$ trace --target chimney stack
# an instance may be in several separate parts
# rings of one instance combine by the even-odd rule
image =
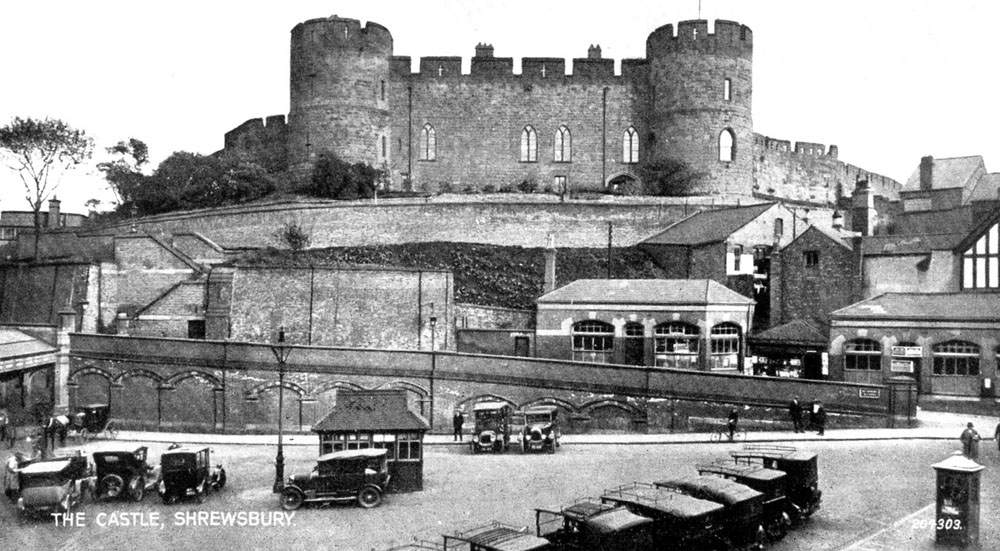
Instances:
[[[494,49],[492,45],[484,43],[478,43],[475,49],[475,58],[494,58]]]
[[[49,210],[48,213],[47,227],[50,229],[57,228],[61,226],[60,220],[61,216],[60,211],[60,206],[61,202],[54,196],[49,200],[48,205]]]
[[[872,194],[867,180],[859,180],[856,184],[852,197],[852,230],[859,233],[864,236],[870,236],[874,234],[874,228],[876,220],[876,212],[874,206],[874,197]]]
[[[602,54],[600,44],[596,45],[590,45],[588,49],[588,59],[602,59]]]
[[[933,172],[934,160],[933,156],[925,156],[921,158],[919,173],[919,189],[922,191],[928,191],[933,189]]]
[[[556,249],[554,245],[554,236],[549,234],[546,247],[544,254],[544,268],[543,293],[548,293],[556,289]]]

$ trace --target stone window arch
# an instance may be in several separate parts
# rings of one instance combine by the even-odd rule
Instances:
[[[425,161],[434,161],[436,158],[436,133],[435,129],[430,123],[426,123],[421,130],[420,143],[420,160]]]
[[[520,162],[537,162],[537,134],[534,128],[530,125],[526,125],[521,131],[520,150]]]
[[[622,155],[623,163],[639,163],[639,136],[634,126],[629,126],[623,134],[622,143]]]
[[[695,325],[682,322],[669,322],[657,325],[654,329],[654,344],[655,366],[662,367],[688,369],[697,369],[700,343],[700,329]]]
[[[979,362],[980,350],[976,344],[958,340],[954,340],[935,345],[932,350],[933,362],[933,374],[947,376],[978,376],[980,372]]]
[[[742,331],[739,325],[731,322],[725,322],[713,326],[710,331],[710,368],[714,370],[728,370],[739,369],[739,354],[742,342]]]
[[[611,324],[596,320],[586,320],[575,323],[572,328],[572,360],[577,361],[582,361],[598,363],[611,363],[614,346],[614,328]]]
[[[571,144],[572,140],[570,131],[567,126],[561,125],[556,131],[554,138],[553,159],[556,162],[570,162],[572,159],[572,149]]]
[[[719,161],[724,162],[731,162],[736,160],[736,141],[734,131],[730,128],[726,128],[720,132],[718,141],[719,155]]]
[[[882,348],[879,342],[869,339],[855,339],[845,343],[844,362],[844,370],[881,371],[882,367]]]

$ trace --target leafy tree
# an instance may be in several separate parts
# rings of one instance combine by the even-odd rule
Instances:
[[[143,178],[142,167],[148,163],[148,147],[144,142],[135,138],[129,138],[128,142],[120,141],[113,146],[106,148],[107,153],[113,155],[111,160],[98,163],[97,168],[104,174],[110,188],[116,198],[118,205],[121,205],[127,201],[130,195],[135,193],[135,188],[140,185]]]
[[[35,234],[34,241],[34,259],[39,258],[39,243],[42,226],[40,212],[43,204],[59,185],[49,179],[53,172],[64,172],[88,159],[92,153],[93,143],[83,130],[74,129],[62,120],[45,118],[41,120],[15,117],[12,122],[0,129],[0,149],[4,150],[10,163],[10,168],[18,172],[26,191],[26,198],[32,209]]]
[[[382,175],[381,171],[363,163],[350,164],[342,160],[331,152],[320,155],[314,166],[311,178],[308,182],[298,188],[298,191],[317,197],[349,200],[374,197],[376,186]]]
[[[704,175],[691,169],[685,162],[677,159],[668,158],[651,163],[642,169],[641,174],[646,193],[651,195],[668,196],[677,196],[690,195],[695,192],[695,186]]]

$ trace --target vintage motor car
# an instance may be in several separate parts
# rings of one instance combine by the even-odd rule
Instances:
[[[729,452],[735,463],[756,463],[768,468],[786,472],[786,480],[785,494],[797,509],[797,515],[792,519],[798,522],[804,521],[820,508],[822,493],[818,486],[818,464],[817,453],[801,451],[791,446],[767,445],[754,445],[748,444],[741,450]]]
[[[97,476],[97,488],[94,495],[97,499],[127,497],[133,501],[142,501],[147,491],[154,490],[158,487],[160,480],[160,468],[147,463],[148,447],[142,446],[130,451],[126,450],[102,451],[93,453]]]
[[[359,506],[366,508],[372,508],[379,505],[390,481],[387,462],[387,450],[380,448],[345,450],[324,454],[317,459],[317,464],[309,474],[297,474],[289,477],[280,495],[280,505],[287,510],[297,510],[303,503],[325,503],[349,501],[356,501]]]
[[[798,508],[785,495],[785,489],[787,476],[784,472],[767,468],[757,464],[735,464],[730,461],[720,460],[715,462],[698,464],[696,468],[699,474],[703,475],[707,474],[731,480],[752,488],[764,494],[765,498],[764,504],[765,526],[768,536],[772,541],[781,539],[786,535],[792,523],[792,518],[798,515]]]
[[[543,509],[536,509],[536,534],[552,543],[558,549],[575,550],[626,551],[653,549],[652,535],[649,529],[653,521],[649,518],[633,513],[623,506],[603,503],[595,499],[584,499],[555,511]]]
[[[443,535],[445,550],[482,551],[549,551],[558,549],[547,540],[529,533],[526,527],[520,528],[494,521],[487,524],[451,534]]]
[[[727,548],[752,551],[763,551],[767,538],[765,527],[764,494],[745,485],[719,477],[696,475],[689,475],[653,482],[656,487],[670,489],[686,495],[722,504],[725,521],[722,525],[721,536],[727,542]]]
[[[222,489],[226,483],[226,472],[221,464],[211,465],[210,447],[178,447],[164,452],[161,456],[161,479],[158,487],[158,491],[164,503],[170,504],[182,498],[193,496],[199,503],[204,501],[208,493]]]
[[[17,509],[24,514],[32,514],[69,513],[84,500],[86,494],[92,491],[93,479],[92,471],[87,457],[79,453],[71,456],[59,456],[54,458],[32,461],[19,470],[20,496],[16,504]]]
[[[510,423],[512,415],[512,407],[503,401],[477,402],[473,407],[475,426],[470,446],[473,453],[488,452],[500,453],[508,449],[510,442]]]
[[[721,527],[725,520],[723,513],[724,508],[721,504],[685,495],[663,488],[658,488],[651,484],[637,482],[606,490],[600,498],[602,502],[626,506],[632,513],[652,519],[650,527],[653,539],[659,545],[658,549],[669,549],[678,550],[727,548]]]
[[[560,434],[558,420],[558,409],[554,406],[539,406],[526,409],[514,415],[521,421],[514,424],[522,425],[518,438],[522,452],[543,452],[554,453],[559,444]]]

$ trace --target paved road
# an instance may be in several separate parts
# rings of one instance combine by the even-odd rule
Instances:
[[[522,525],[533,523],[532,507],[556,507],[576,498],[595,495],[605,488],[636,480],[652,480],[671,474],[692,472],[693,463],[724,454],[733,447],[727,444],[687,444],[679,445],[565,445],[557,455],[470,456],[463,448],[428,447],[425,470],[425,492],[390,495],[381,507],[370,511],[350,506],[302,509],[291,519],[292,527],[223,527],[175,525],[174,514],[251,511],[269,513],[280,511],[270,490],[274,447],[215,445],[216,457],[226,465],[230,482],[226,489],[201,505],[191,501],[166,507],[153,495],[140,504],[106,502],[86,504],[87,527],[55,527],[50,523],[18,520],[11,506],[0,505],[0,548],[65,549],[242,549],[292,548],[351,550],[383,549],[416,536],[434,538],[440,533],[494,519]],[[955,449],[954,441],[907,441],[810,442],[807,447],[820,453],[820,476],[824,499],[823,509],[806,525],[772,548],[779,551],[798,549],[835,550],[857,543],[930,504],[933,500],[933,464]],[[153,513],[159,513],[163,526],[98,527],[97,515],[140,511],[147,522]],[[289,472],[308,469],[315,450],[309,446],[288,447]],[[982,489],[994,502],[1000,485],[994,469],[987,469]],[[984,548],[1000,549],[1000,538],[989,522],[984,522]],[[985,446],[984,464],[997,464],[996,448]],[[157,459],[165,444],[151,443],[151,456]],[[88,451],[113,444],[100,442],[89,445]]]

